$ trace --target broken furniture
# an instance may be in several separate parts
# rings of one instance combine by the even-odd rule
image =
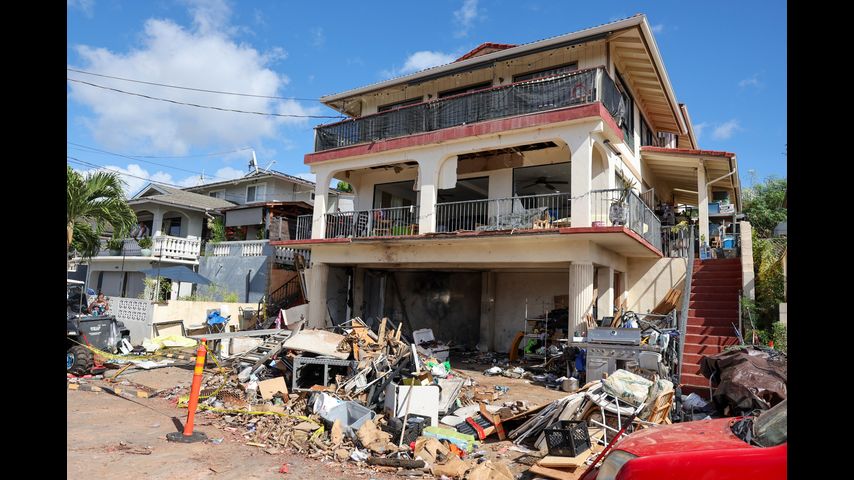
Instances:
[[[359,362],[351,360],[343,360],[335,358],[320,357],[296,356],[293,358],[292,377],[292,384],[291,391],[295,392],[306,391],[310,391],[314,385],[320,385],[327,388],[330,384],[330,368],[338,367],[346,371],[342,373],[349,378],[357,369]],[[305,371],[305,367],[311,365],[318,365],[322,367],[322,383],[308,382],[312,384],[307,386],[305,381],[308,376]],[[334,380],[334,373],[331,379]]]
[[[386,389],[384,408],[390,415],[401,418],[405,417],[407,414],[418,414],[431,418],[431,425],[439,425],[438,417],[439,407],[440,389],[438,385],[422,385],[412,386],[389,383]]]
[[[637,403],[627,401],[624,397],[621,401],[620,396],[609,393],[602,384],[590,388],[590,389],[585,395],[588,400],[594,405],[598,407],[598,413],[601,421],[588,414],[589,425],[599,427],[602,429],[603,434],[601,438],[602,445],[608,445],[608,432],[612,432],[615,435],[619,433],[628,419],[636,417],[640,413],[644,406],[643,402]],[[616,428],[608,424],[608,418],[616,418]],[[595,416],[595,406],[593,412]]]

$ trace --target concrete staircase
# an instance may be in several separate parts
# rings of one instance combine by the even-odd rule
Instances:
[[[694,392],[709,399],[709,381],[700,372],[700,362],[703,357],[721,352],[727,346],[739,344],[732,324],[739,325],[739,291],[742,287],[741,258],[731,259],[694,260],[692,283],[690,296],[681,381],[683,394]]]

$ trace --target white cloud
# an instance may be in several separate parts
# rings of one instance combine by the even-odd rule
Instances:
[[[95,0],[67,0],[67,7],[77,9],[83,12],[86,16],[92,18],[94,11]]]
[[[311,45],[315,47],[319,47],[323,46],[326,40],[324,30],[321,26],[310,30],[311,38]]]
[[[213,176],[206,174],[203,182],[200,175],[192,174],[178,179],[169,173],[158,170],[152,173],[134,162],[124,167],[113,165],[106,165],[101,169],[74,169],[84,174],[99,171],[112,171],[120,174],[121,179],[125,182],[124,192],[129,199],[150,182],[158,182],[174,186],[188,187],[243,177],[246,172],[230,167],[224,167],[217,170]]]
[[[753,87],[759,88],[764,85],[758,80],[758,74],[755,74],[750,77],[742,80],[738,84],[740,88]]]
[[[402,68],[395,68],[381,72],[384,77],[391,77],[408,74],[419,71],[432,67],[449,63],[457,59],[457,55],[435,51],[420,51],[412,54],[407,57]]]
[[[289,78],[272,70],[270,64],[287,56],[281,47],[263,53],[244,43],[239,43],[229,36],[230,7],[222,1],[188,0],[194,27],[187,29],[169,20],[151,19],[145,21],[141,47],[125,52],[114,52],[104,48],[82,45],[74,46],[83,63],[72,67],[102,74],[168,84],[269,96],[282,96],[280,90],[288,84]],[[306,119],[261,116],[196,108],[145,99],[69,82],[72,100],[91,109],[92,115],[75,119],[89,128],[97,142],[112,149],[146,152],[161,152],[179,155],[187,153],[192,148],[217,148],[259,143],[264,139],[281,139],[280,126],[306,125]],[[270,99],[212,94],[137,84],[76,74],[75,77],[103,85],[147,95],[179,101],[241,110],[303,115],[319,114],[318,106],[307,107],[293,100],[282,101]]]
[[[665,27],[664,24],[658,24],[651,27],[651,31],[656,34],[662,33],[663,32]]]
[[[187,5],[193,18],[193,22],[199,33],[204,34],[211,34],[229,28],[229,21],[231,14],[231,8],[225,0],[183,0]]]
[[[723,140],[728,139],[737,131],[742,130],[737,120],[733,119],[718,125],[715,127],[712,135],[715,139],[719,140]]]
[[[695,136],[698,140],[702,135],[704,130],[709,124],[706,122],[701,122],[703,123],[694,124],[693,126],[693,130],[695,134]]]
[[[478,0],[464,0],[461,7],[453,12],[454,20],[461,28],[455,33],[455,37],[463,37],[467,36],[469,31],[472,26],[473,22],[477,19],[479,14],[478,9]]]

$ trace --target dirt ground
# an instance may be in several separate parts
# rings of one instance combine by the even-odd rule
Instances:
[[[282,452],[274,454],[266,453],[262,448],[245,445],[246,440],[238,433],[219,430],[212,424],[214,413],[199,412],[196,416],[196,430],[204,432],[211,439],[223,439],[221,443],[176,444],[166,441],[166,433],[178,430],[186,419],[187,410],[177,408],[174,402],[161,398],[124,398],[105,392],[92,392],[67,390],[67,479],[117,478],[131,476],[159,479],[275,479],[292,478],[307,479],[350,478],[381,479],[402,478],[393,471],[379,471],[359,467],[353,462],[318,461],[295,453]],[[458,363],[455,368],[472,377],[479,385],[490,387],[497,385],[509,387],[509,391],[496,402],[526,400],[533,406],[564,397],[567,393],[548,389],[521,379],[485,376],[481,372],[490,366]],[[159,390],[191,383],[192,369],[183,367],[167,367],[154,370],[133,370],[122,373],[120,378]],[[512,442],[487,439],[482,447],[489,459],[508,462],[514,474],[524,472],[528,467],[513,461],[526,454],[510,449]],[[278,473],[283,464],[287,464],[288,473]],[[133,453],[146,450],[150,446],[150,454]],[[107,376],[113,375],[116,371],[108,371]]]

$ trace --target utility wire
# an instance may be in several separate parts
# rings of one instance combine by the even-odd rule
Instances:
[[[145,163],[147,163],[165,168],[173,169],[195,174],[202,175],[203,172],[196,171],[159,163],[148,160],[112,152],[70,142],[66,142],[74,146],[78,149],[89,150],[106,154],[139,161]],[[210,176],[213,178],[218,178],[224,180],[228,180],[220,177]]]
[[[322,100],[315,98],[285,97],[260,95],[232,92],[212,90],[188,87],[138,80],[128,78],[106,75],[67,67],[67,71],[107,78],[150,85],[186,90],[220,94],[259,98],[306,101],[315,101],[319,102]]]
[[[211,109],[220,111],[278,117],[298,118],[333,119],[343,119],[347,117],[341,115],[335,116],[311,115],[285,114],[249,111],[233,109],[190,103],[150,96],[138,93],[130,92],[67,77],[68,81],[84,84],[103,89],[134,96],[175,104],[207,109]]]
[[[127,176],[151,182],[165,185],[176,188],[183,189],[184,187],[166,182],[158,181],[152,179],[131,174],[114,169],[101,165],[78,159],[78,158],[67,155],[67,159],[82,166],[114,172],[120,175]]]

